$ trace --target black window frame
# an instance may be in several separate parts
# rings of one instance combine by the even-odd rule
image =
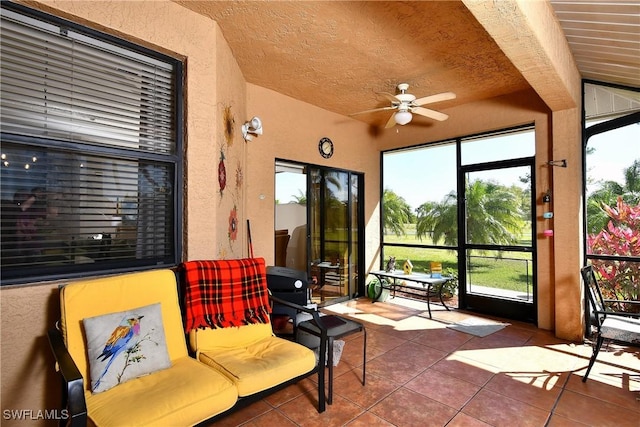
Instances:
[[[587,84],[635,92],[640,92],[640,88],[630,87],[587,79],[582,79],[582,86],[582,145],[582,220],[583,265],[593,265],[597,276],[600,268],[607,268],[606,263],[613,263],[640,264],[640,257],[614,254],[596,254],[590,253],[589,242],[588,211],[588,188],[589,172],[587,168],[587,162],[588,146],[590,138],[596,135],[631,125],[638,125],[640,121],[640,111],[626,112],[610,115],[607,120],[589,126],[589,121],[594,118],[587,117],[585,97],[585,88]],[[584,337],[591,336],[591,313],[588,300],[584,298]],[[601,283],[605,298],[614,299],[620,299],[619,292],[610,287],[610,279],[604,277]],[[622,294],[623,299],[633,299]],[[636,143],[640,149],[640,142]]]
[[[48,280],[62,280],[70,278],[105,275],[129,271],[151,269],[161,267],[172,267],[178,264],[182,255],[184,179],[184,64],[181,60],[108,34],[78,24],[68,20],[21,5],[9,2],[2,2],[1,8],[21,15],[60,27],[62,31],[66,28],[94,40],[99,44],[106,44],[165,63],[173,67],[172,82],[173,91],[172,100],[172,132],[173,148],[171,153],[161,153],[145,152],[145,146],[135,149],[114,147],[42,137],[21,135],[13,133],[1,132],[0,136],[3,145],[43,151],[47,150],[70,153],[79,153],[89,156],[129,160],[138,165],[151,165],[151,169],[168,171],[165,182],[170,193],[166,198],[168,202],[164,211],[165,217],[163,221],[166,226],[162,232],[166,242],[164,249],[150,256],[121,258],[88,264],[71,264],[53,267],[43,265],[27,266],[21,269],[6,267],[2,261],[3,250],[0,254],[0,286],[38,282]],[[141,188],[138,182],[139,193]]]

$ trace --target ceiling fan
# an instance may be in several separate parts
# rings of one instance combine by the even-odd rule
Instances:
[[[415,96],[407,92],[409,85],[406,83],[402,83],[397,86],[400,93],[396,95],[384,92],[380,93],[392,102],[390,106],[363,111],[351,114],[350,116],[387,110],[398,110],[389,119],[384,128],[391,128],[396,124],[405,125],[412,120],[412,113],[418,114],[435,120],[442,121],[447,119],[448,115],[440,112],[422,107],[423,105],[448,100],[455,99],[456,95],[451,92],[446,92],[417,99]]]

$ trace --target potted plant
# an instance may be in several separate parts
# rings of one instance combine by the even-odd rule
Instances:
[[[451,278],[441,285],[442,298],[449,299],[456,295],[458,291],[458,275],[457,271],[451,268],[447,268],[444,275]]]

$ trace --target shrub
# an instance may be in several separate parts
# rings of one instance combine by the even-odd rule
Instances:
[[[588,250],[591,255],[617,255],[623,257],[640,258],[640,206],[631,206],[624,202],[623,197],[618,197],[616,207],[611,207],[603,203],[602,208],[610,219],[605,229],[594,235],[589,235],[587,239]],[[639,301],[640,262],[626,259],[617,260],[605,259],[593,259],[592,264],[600,279],[601,287],[605,298]]]

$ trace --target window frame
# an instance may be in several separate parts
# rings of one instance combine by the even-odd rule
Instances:
[[[587,119],[585,110],[583,107],[582,116],[582,126],[583,142],[582,146],[583,168],[583,187],[582,191],[583,195],[583,250],[584,264],[586,265],[588,261],[596,259],[640,262],[640,258],[615,255],[610,255],[588,254],[588,245],[587,240],[588,236],[587,221],[587,184],[588,180],[587,159],[587,151],[589,139],[596,135],[640,122],[640,111],[629,113],[625,113],[600,123],[588,126],[589,117]],[[589,80],[582,80],[582,92],[584,98],[584,90],[585,84],[590,84],[636,91],[640,90],[628,87]],[[583,106],[585,105],[583,100]]]
[[[115,49],[129,52],[134,56],[141,55],[167,64],[173,68],[172,83],[174,89],[173,98],[173,153],[161,154],[146,152],[143,146],[137,149],[119,148],[80,142],[42,137],[20,135],[11,133],[2,133],[0,136],[3,143],[29,148],[70,153],[80,153],[87,156],[103,156],[127,159],[143,163],[147,162],[164,165],[169,176],[167,183],[172,186],[172,194],[167,198],[173,205],[164,212],[170,217],[167,222],[166,235],[171,239],[163,256],[157,255],[140,259],[132,257],[102,264],[98,263],[81,265],[70,264],[53,270],[49,269],[25,268],[25,274],[2,274],[0,286],[23,284],[39,281],[106,275],[121,272],[152,269],[160,267],[173,267],[179,263],[182,255],[184,180],[184,62],[181,60],[136,44],[121,38],[110,35],[59,17],[10,2],[2,2],[2,9],[63,28],[67,28],[88,38],[95,41],[97,45],[114,45]]]
[[[582,80],[582,87],[583,106],[582,113],[582,220],[583,265],[593,264],[597,271],[599,263],[623,263],[636,264],[640,263],[640,257],[611,254],[590,254],[588,219],[587,213],[588,207],[588,178],[587,159],[588,145],[590,137],[640,122],[640,111],[624,112],[617,115],[609,115],[608,119],[599,123],[589,126],[588,121],[595,118],[588,118],[585,105],[585,85],[589,84],[638,92],[640,89],[589,80]],[[618,298],[618,291],[609,286],[610,278],[603,278],[602,285],[607,298]],[[585,336],[589,335],[590,312],[586,298],[584,304],[584,330]],[[637,147],[640,148],[640,142]]]

